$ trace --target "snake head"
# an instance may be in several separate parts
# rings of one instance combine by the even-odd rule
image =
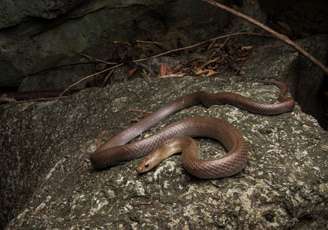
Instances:
[[[186,139],[182,137],[179,138],[173,138],[163,143],[159,148],[155,150],[144,158],[144,159],[139,165],[137,168],[137,171],[139,174],[148,172],[157,166],[164,160],[172,155],[176,153],[181,152],[181,148],[180,143],[184,140]],[[187,144],[191,144],[188,141]]]
[[[158,162],[157,158],[152,157],[152,155],[147,155],[149,156],[146,156],[138,166],[136,170],[137,170],[137,173],[140,174],[145,173],[151,170],[157,166],[160,162]]]
[[[155,151],[146,156],[141,162],[138,166],[137,169],[138,174],[146,173],[147,172],[151,170],[160,164],[163,159],[160,157],[161,153],[160,150],[155,150]]]

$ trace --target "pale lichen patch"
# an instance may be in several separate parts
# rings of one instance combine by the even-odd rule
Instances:
[[[140,80],[115,85],[106,95],[108,88],[98,92],[80,93],[74,100],[43,107],[42,112],[37,119],[32,119],[34,139],[50,138],[44,143],[45,147],[36,151],[42,164],[50,164],[45,173],[41,173],[42,189],[36,191],[30,202],[13,224],[17,228],[36,226],[65,229],[79,225],[85,228],[131,229],[181,229],[185,226],[198,228],[249,229],[279,229],[292,225],[304,216],[314,214],[324,210],[327,205],[327,169],[328,161],[326,151],[327,138],[319,128],[311,116],[304,115],[297,105],[292,113],[288,113],[277,116],[264,116],[252,114],[228,105],[213,106],[209,108],[197,106],[184,110],[171,116],[138,138],[154,134],[168,124],[190,116],[206,116],[217,117],[227,120],[241,131],[249,146],[249,160],[245,169],[232,177],[214,180],[198,180],[181,167],[180,156],[173,157],[161,163],[158,168],[144,175],[137,175],[135,169],[140,160],[132,161],[100,171],[93,170],[87,156],[94,148],[88,149],[103,130],[107,130],[110,136],[131,125],[140,116],[126,111],[135,108],[148,111],[154,111],[175,98],[202,89],[211,92],[228,91],[241,93],[260,101],[276,101],[277,87],[235,77],[226,79],[204,78],[165,79],[146,83]],[[225,154],[216,142],[206,140],[201,143],[201,155],[215,157]],[[39,133],[43,124],[49,124],[49,116],[57,113],[61,114],[52,129]],[[12,114],[10,133],[21,124]],[[24,146],[40,146],[32,138]],[[39,162],[34,160],[31,165],[34,170],[40,167]],[[31,106],[28,110],[34,117],[37,112]],[[9,177],[13,177],[17,171],[8,170]],[[53,197],[50,201],[45,200],[47,196]],[[19,162],[25,162],[21,154]],[[16,142],[14,138],[10,138],[10,143]],[[32,212],[38,210],[37,215]],[[28,113],[23,115],[28,118]]]

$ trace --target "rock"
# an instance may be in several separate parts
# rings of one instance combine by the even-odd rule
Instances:
[[[262,47],[256,50],[242,70],[242,76],[223,75],[219,78],[194,78],[150,80],[138,79],[125,83],[119,83],[104,89],[89,89],[59,101],[14,103],[0,106],[0,146],[1,177],[0,206],[0,228],[10,221],[7,229],[46,228],[89,228],[104,227],[118,229],[170,228],[175,229],[224,228],[241,229],[280,229],[284,228],[309,229],[324,229],[328,223],[327,196],[328,134],[319,127],[314,117],[304,114],[297,105],[292,113],[269,117],[250,114],[230,106],[214,106],[209,109],[198,107],[187,109],[171,117],[143,135],[151,135],[167,124],[187,116],[197,115],[223,117],[241,130],[250,146],[250,159],[246,169],[236,176],[219,180],[199,180],[190,176],[181,168],[179,156],[169,159],[154,171],[142,176],[137,176],[134,170],[140,160],[134,161],[99,172],[93,171],[87,156],[95,150],[98,143],[127,127],[141,116],[132,109],[153,111],[178,96],[198,90],[217,91],[233,91],[265,101],[274,101],[277,90],[273,87],[256,82],[264,78],[275,78],[287,80],[291,86],[292,92],[301,105],[308,99],[314,104],[314,94],[299,94],[304,89],[297,86],[316,69],[292,50],[279,45],[271,47]],[[184,39],[185,33],[179,33],[181,28],[199,39],[214,35],[225,17],[218,13],[217,9],[199,11],[202,4],[190,9],[179,11],[184,4],[193,2],[192,0],[170,1],[163,10],[163,1],[102,1],[98,0],[79,5],[83,1],[69,1],[66,9],[50,12],[54,7],[40,4],[36,11],[34,2],[16,17],[2,17],[1,25],[10,29],[2,30],[0,36],[0,70],[3,74],[0,86],[18,86],[24,76],[28,76],[21,85],[22,90],[52,87],[60,88],[78,79],[80,75],[94,72],[96,67],[79,54],[84,53],[100,58],[105,57],[111,49],[113,41],[161,36],[167,29],[162,17],[169,11],[168,27],[173,28],[175,18],[180,18],[179,23],[162,39],[167,40],[173,37]],[[222,149],[212,141],[202,141],[201,149],[205,158],[224,155]],[[308,40],[309,50],[323,58],[325,37],[318,37]],[[197,19],[201,26],[195,25],[193,20],[184,19],[185,15],[197,15],[197,12],[206,12],[205,17],[214,29],[207,34],[203,33],[206,23]],[[309,92],[321,84],[322,73],[316,72],[314,79],[304,92]],[[68,77],[66,82],[56,81],[57,76]],[[36,15],[46,20],[25,20]],[[4,0],[0,5],[14,4]],[[67,2],[56,1],[59,5]],[[136,27],[135,21],[141,22]]]
[[[168,44],[167,49],[180,43],[184,44],[215,36],[218,32],[228,21],[226,14],[218,13],[216,9],[203,2],[188,0],[171,1],[169,2],[161,0],[153,1],[142,0],[124,1],[111,1],[107,0],[85,1],[81,0],[69,1],[49,1],[33,0],[27,7],[25,3],[12,3],[12,1],[4,1],[0,3],[0,28],[11,25],[10,29],[0,29],[0,70],[2,74],[0,81],[0,87],[16,87],[21,84],[20,90],[62,89],[75,82],[77,77],[81,78],[96,71],[95,61],[83,58],[81,54],[87,54],[95,58],[107,60],[111,58],[111,54],[117,52],[114,48],[117,42],[123,43],[134,42],[138,40],[149,40]]]
[[[275,1],[260,1],[261,7],[263,11],[267,12],[270,19],[269,23],[270,27],[276,30],[279,29],[283,31],[288,33],[292,37],[304,37],[311,36],[314,34],[328,34],[328,21],[326,20],[326,16],[328,13],[328,7],[327,1],[322,0],[311,2],[305,0],[301,0],[296,2],[288,2],[281,0],[277,0]]]
[[[6,34],[4,34],[6,42],[0,41],[1,59],[11,64],[13,71],[20,73],[20,80],[27,76],[39,79],[43,77],[48,78],[53,78],[58,76],[58,69],[63,73],[61,77],[62,84],[59,88],[63,88],[73,82],[76,78],[70,75],[81,74],[77,69],[88,68],[84,75],[95,71],[95,64],[85,63],[86,62],[80,54],[88,51],[94,49],[91,55],[102,49],[107,49],[113,41],[125,41],[129,38],[135,38],[133,28],[133,20],[142,21],[142,18],[146,11],[143,7],[133,6],[129,8],[115,8],[114,10],[110,7],[105,7],[95,13],[83,12],[89,15],[84,17],[80,16],[76,18],[69,19],[65,19],[65,23],[60,23],[60,26],[51,24],[34,34],[27,34],[25,38],[15,37],[8,39]],[[6,86],[10,81],[9,77],[4,76],[0,84]],[[37,90],[40,85],[36,84],[34,88],[28,90]],[[30,79],[27,77],[26,82]],[[23,84],[29,85],[27,82]],[[26,90],[27,87],[22,87]]]
[[[239,6],[238,11],[260,22],[265,24],[266,20],[267,22],[267,17],[266,12],[261,9],[261,6],[259,1],[255,0],[243,0],[241,4],[239,4]],[[258,28],[252,24],[244,20],[242,20],[238,17],[234,17],[232,21],[232,25],[230,27],[229,31],[234,32],[246,31],[249,32],[254,32],[258,31]]]
[[[209,92],[228,91],[238,92],[261,101],[275,101],[277,90],[274,86],[262,84],[243,76],[223,76],[219,78],[202,78],[188,77],[177,79],[146,80],[138,79],[125,83],[119,83],[104,89],[89,89],[59,101],[36,103],[9,104],[0,106],[1,125],[1,177],[1,219],[16,217],[8,224],[8,229],[45,228],[92,228],[103,227],[111,229],[183,229],[210,229],[214,228],[237,229],[279,229],[311,227],[317,229],[327,226],[328,208],[328,169],[327,132],[323,131],[314,118],[303,113],[297,105],[293,112],[275,116],[254,115],[228,105],[214,106],[208,109],[198,106],[186,109],[170,117],[142,136],[151,135],[167,124],[185,117],[198,115],[224,118],[241,130],[250,147],[249,162],[244,171],[232,177],[216,180],[199,180],[189,175],[180,165],[180,156],[171,158],[161,164],[156,170],[141,176],[136,175],[135,169],[140,160],[135,160],[106,170],[95,172],[92,168],[87,156],[96,149],[96,144],[127,127],[141,116],[132,109],[154,111],[178,96],[204,89]],[[215,142],[203,140],[201,144],[202,157],[206,158],[222,156],[223,152]]]
[[[323,71],[307,59],[291,48],[280,42],[276,42],[265,46],[260,46],[256,49],[242,68],[244,75],[252,78],[261,79],[269,77],[275,77],[288,78],[289,80],[290,89],[295,99],[300,105],[303,111],[313,115],[323,127],[327,127],[327,123],[323,104],[327,104],[321,91],[324,85],[324,81],[325,75]],[[298,41],[297,42],[306,50],[312,54],[323,63],[327,63],[328,51],[328,36],[324,35],[311,37]]]
[[[64,14],[71,10],[75,7],[84,2],[87,2],[84,0],[72,0],[68,1],[60,0],[53,0],[47,1],[33,0],[28,2],[22,1],[15,1],[5,0],[0,3],[1,7],[0,14],[0,29],[5,28],[16,25],[23,22],[29,18],[35,18],[52,19]]]

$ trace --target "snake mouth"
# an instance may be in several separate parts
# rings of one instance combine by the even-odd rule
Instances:
[[[148,172],[150,169],[150,164],[148,163],[141,163],[136,169],[136,170],[138,174],[142,174]]]

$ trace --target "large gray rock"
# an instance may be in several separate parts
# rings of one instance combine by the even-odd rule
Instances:
[[[323,71],[319,67],[315,65],[306,58],[293,49],[280,42],[276,42],[266,46],[258,46],[243,66],[242,70],[246,76],[250,76],[257,79],[265,78],[269,76],[271,77],[288,78],[290,83],[290,89],[295,99],[302,108],[304,112],[311,114],[316,117],[323,127],[327,127],[327,116],[325,113],[323,103],[326,103],[321,89],[325,86],[324,80],[326,77]],[[327,62],[328,52],[328,36],[326,35],[310,37],[297,42],[324,64]]]
[[[318,229],[327,226],[328,208],[328,136],[311,116],[304,114],[297,105],[293,112],[275,116],[254,115],[231,106],[214,106],[209,109],[194,107],[175,114],[141,137],[155,133],[166,124],[184,117],[200,115],[224,118],[241,130],[250,147],[249,162],[246,168],[238,175],[228,178],[216,180],[199,180],[192,177],[181,168],[179,156],[174,157],[164,162],[154,171],[142,176],[136,175],[135,169],[139,160],[132,161],[105,171],[93,171],[87,156],[95,150],[97,144],[125,128],[141,116],[132,109],[154,111],[176,97],[199,90],[205,90],[210,92],[229,91],[237,92],[260,101],[275,101],[277,90],[274,86],[262,84],[245,77],[224,77],[220,78],[199,78],[167,79],[147,81],[140,78],[124,84],[116,84],[109,88],[85,90],[66,99],[50,102],[1,105],[1,155],[2,168],[0,177],[2,190],[1,199],[2,219],[6,208],[14,207],[12,214],[18,214],[9,224],[8,229],[53,228],[63,229],[104,227],[111,229],[213,229],[217,228],[232,229],[281,229],[285,228],[310,229]],[[223,151],[212,141],[202,141],[201,149],[204,158],[221,156]]]
[[[0,12],[0,29],[16,25],[30,18],[37,18],[52,19],[58,17],[58,16],[68,12],[70,10],[83,2],[87,2],[84,0],[71,0],[67,1],[63,0],[51,0],[43,1],[37,0],[23,1],[19,1],[3,0],[0,4],[1,5]]]
[[[87,1],[78,0],[72,1],[48,1],[34,0],[31,4],[8,1],[0,2],[0,21],[3,17],[3,25],[13,25],[12,28],[0,30],[0,70],[1,74],[0,87],[7,86],[19,86],[22,80],[24,80],[19,90],[36,90],[54,88],[64,88],[83,76],[96,71],[95,63],[82,57],[81,54],[87,54],[100,59],[111,59],[113,55],[117,55],[114,46],[117,41],[122,43],[133,42],[137,40],[151,40],[169,44],[165,48],[170,48],[176,44],[176,40],[186,43],[215,36],[227,22],[228,17],[223,13],[219,13],[216,9],[201,1],[189,0],[167,1],[160,0],[154,1],[144,0],[122,1],[103,0]],[[44,18],[55,18],[52,20],[22,20],[33,16],[38,16]]]

